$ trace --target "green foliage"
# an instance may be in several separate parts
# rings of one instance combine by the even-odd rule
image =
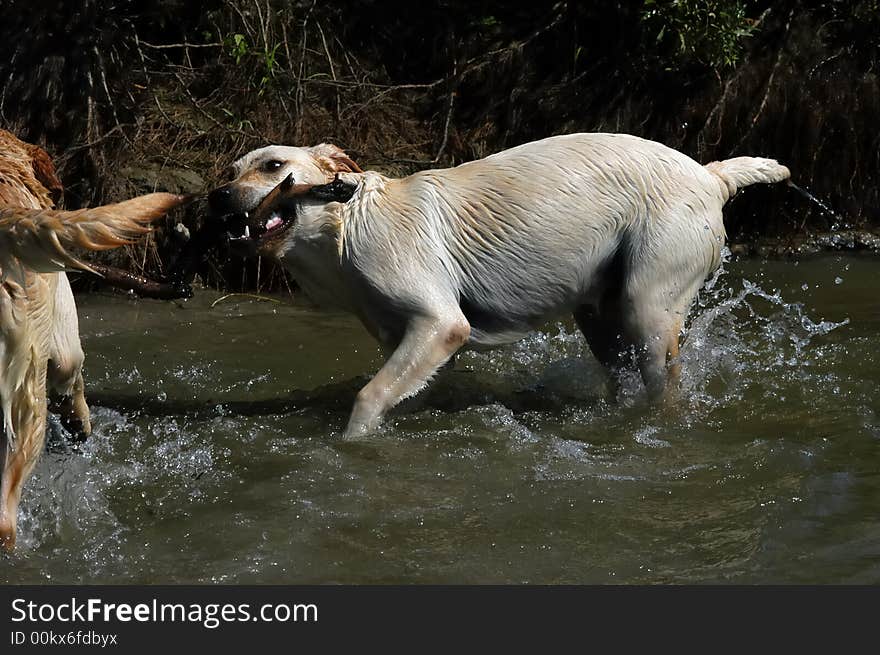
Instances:
[[[224,42],[231,57],[234,58],[237,65],[241,63],[242,58],[248,53],[249,49],[245,36],[239,33],[235,33],[227,36]]]
[[[262,66],[265,72],[261,78],[258,87],[260,97],[264,94],[272,80],[273,80],[278,69],[277,52],[281,44],[277,43],[271,48],[264,48],[260,54]]]
[[[219,110],[227,116],[227,125],[232,129],[241,131],[246,129],[251,130],[255,129],[252,121],[237,116],[235,113],[224,107],[220,106]]]
[[[238,33],[228,35],[223,41],[228,55],[234,59],[237,66],[241,66],[244,59],[250,55],[257,61],[259,81],[253,86],[258,90],[260,97],[264,94],[279,70],[279,65],[277,54],[281,43],[276,43],[272,47],[252,48],[249,44],[245,35]]]
[[[753,21],[746,16],[746,3],[740,0],[645,0],[641,19],[647,30],[662,50],[670,53],[671,65],[694,60],[716,68],[731,67],[736,64],[742,53],[744,39],[751,35],[754,29]]]

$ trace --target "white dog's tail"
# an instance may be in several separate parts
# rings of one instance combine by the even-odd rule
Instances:
[[[148,224],[161,217],[173,208],[188,201],[191,197],[166,193],[152,193],[115,204],[72,211],[31,209],[0,206],[0,277],[15,275],[22,266],[39,273],[45,273],[73,269],[91,271],[90,267],[69,253],[67,249],[75,247],[91,250],[104,250],[118,247],[149,231]]]
[[[706,164],[705,168],[719,178],[729,194],[726,200],[733,196],[740,189],[756,183],[776,183],[790,178],[790,172],[788,168],[771,159],[743,156],[721,161],[717,161]]]

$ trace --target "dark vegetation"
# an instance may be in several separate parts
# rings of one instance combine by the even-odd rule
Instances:
[[[19,0],[3,0],[0,46],[0,125],[46,147],[58,160],[68,207],[107,201],[156,188],[200,192],[222,180],[222,171],[237,155],[270,142],[307,145],[328,140],[346,149],[362,166],[401,174],[427,167],[452,165],[537,138],[572,131],[621,131],[659,140],[704,162],[746,153],[774,157],[789,165],[796,180],[837,210],[839,217],[825,215],[786,188],[752,188],[732,202],[728,227],[733,240],[743,242],[769,237],[791,241],[829,230],[873,230],[880,224],[880,8],[877,0],[809,2],[732,0],[615,2],[502,2],[473,0],[305,2],[285,0],[87,0],[58,4]],[[213,260],[203,269],[203,279],[226,288],[281,286],[280,272]],[[160,274],[179,246],[170,223],[150,243],[129,250],[127,266],[137,273]],[[183,220],[192,229],[202,220],[204,206],[195,205]]]

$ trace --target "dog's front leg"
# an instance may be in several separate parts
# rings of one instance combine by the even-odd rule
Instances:
[[[470,337],[470,325],[457,307],[440,316],[419,316],[411,319],[401,342],[379,372],[358,394],[344,437],[349,438],[360,436],[373,431],[377,428],[386,412],[404,399],[417,393],[429,382],[431,378]]]

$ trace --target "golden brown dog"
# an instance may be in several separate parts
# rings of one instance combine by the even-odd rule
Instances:
[[[161,193],[151,194],[117,204],[75,211],[55,211],[52,206],[63,190],[49,155],[39,147],[21,141],[10,133],[0,129],[0,415],[0,548],[11,550],[15,542],[17,509],[22,487],[42,451],[45,437],[48,387],[62,396],[61,415],[68,425],[87,435],[90,431],[89,409],[85,401],[82,372],[83,354],[79,339],[76,306],[64,269],[90,270],[89,266],[67,252],[73,246],[95,251],[117,247],[150,230],[145,226],[185,200],[183,196]]]

